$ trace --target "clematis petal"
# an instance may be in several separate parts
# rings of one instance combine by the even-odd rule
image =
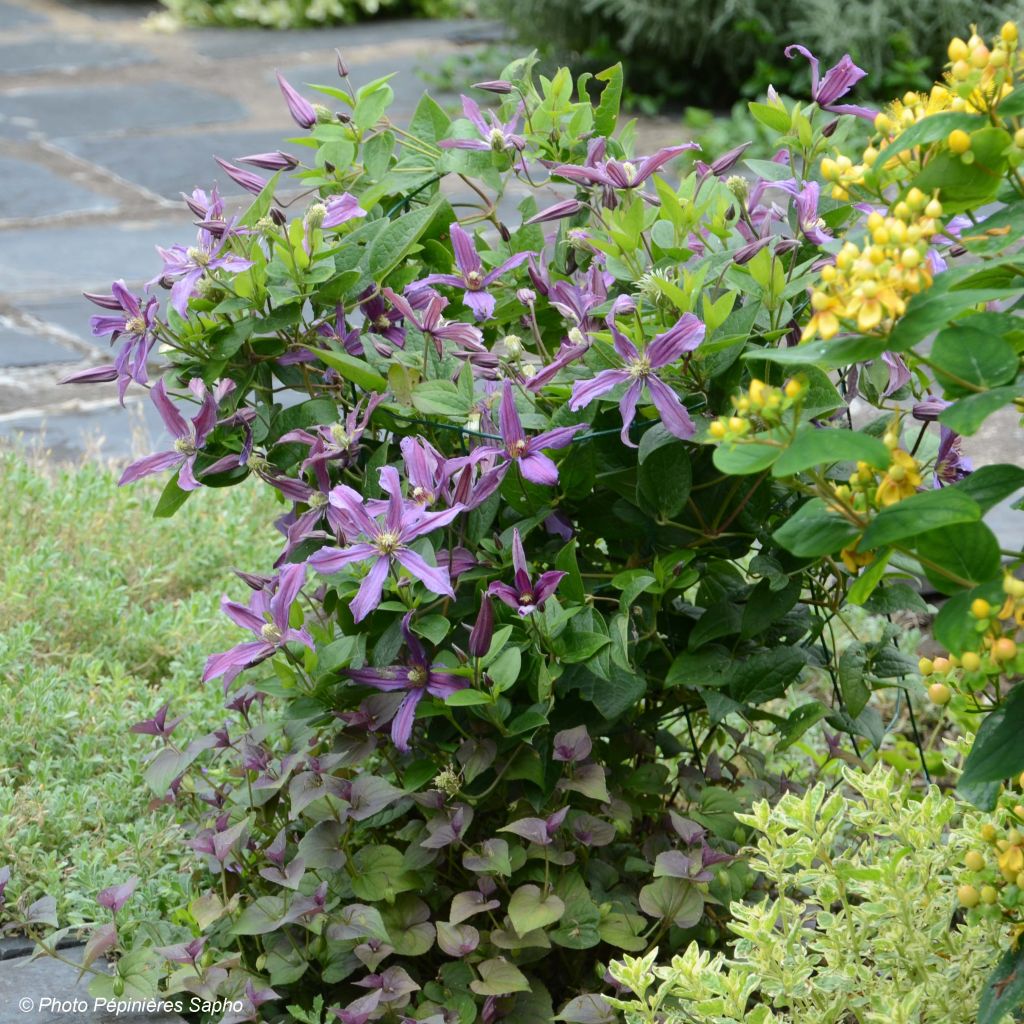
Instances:
[[[118,482],[120,486],[133,482],[146,476],[160,472],[178,465],[185,461],[185,457],[177,451],[168,451],[148,455],[130,464],[124,471]]]
[[[695,426],[688,412],[679,399],[675,392],[657,377],[651,375],[647,382],[651,398],[661,417],[662,423],[671,434],[682,439],[689,439],[695,434]]]
[[[475,318],[479,321],[484,321],[493,317],[496,301],[493,295],[486,291],[474,290],[466,290],[463,295],[464,304],[473,311]]]
[[[541,486],[555,486],[558,482],[558,470],[554,462],[547,456],[539,452],[534,452],[517,460],[523,477],[531,482]]]
[[[619,406],[623,424],[620,436],[623,444],[629,447],[637,447],[630,439],[629,434],[631,426],[635,418],[636,407],[643,388],[642,382],[634,381],[627,390],[620,402]]]
[[[416,707],[422,698],[424,691],[421,687],[410,691],[402,702],[392,722],[391,731],[392,740],[399,751],[405,752],[409,750],[409,743],[414,723]]]
[[[482,273],[482,264],[473,239],[456,221],[450,225],[449,231],[454,253],[456,264],[464,276],[473,273]]]
[[[384,583],[387,577],[390,562],[387,557],[380,555],[373,564],[361,583],[356,596],[350,603],[350,608],[355,622],[359,622],[378,606],[382,597]]]
[[[684,313],[674,326],[667,331],[655,337],[646,349],[646,355],[652,368],[659,368],[673,361],[683,354],[695,350],[704,339],[706,327],[693,313]]]
[[[569,404],[570,411],[576,411],[588,405],[599,396],[608,392],[618,385],[626,382],[629,378],[629,373],[624,370],[603,370],[593,378],[574,382]]]
[[[165,383],[161,378],[153,387],[150,393],[152,402],[170,434],[177,439],[188,438],[190,433],[185,419],[171,401],[166,391]]]
[[[454,597],[454,592],[451,586],[449,574],[447,568],[430,566],[420,555],[407,548],[401,548],[395,552],[395,559],[432,592],[441,596]]]
[[[366,560],[379,554],[378,549],[370,544],[360,543],[342,549],[327,547],[320,549],[309,556],[308,563],[315,571],[323,575],[331,575],[338,572],[345,566]]]

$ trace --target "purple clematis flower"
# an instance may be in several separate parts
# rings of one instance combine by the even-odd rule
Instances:
[[[502,441],[501,445],[483,445],[476,449],[477,454],[483,456],[501,456],[505,460],[486,474],[495,484],[501,480],[513,463],[517,463],[523,477],[533,483],[544,486],[555,486],[558,481],[558,471],[554,462],[542,452],[546,449],[560,449],[570,444],[575,434],[584,429],[585,424],[557,428],[532,437],[527,437],[516,407],[511,383],[506,380],[499,410],[499,427]]]
[[[291,170],[297,167],[299,163],[298,159],[292,155],[279,150],[270,152],[259,153],[235,158],[236,161],[265,169],[274,171]]]
[[[510,149],[520,152],[526,147],[525,138],[515,133],[519,118],[524,109],[521,103],[512,118],[507,122],[503,123],[494,111],[488,110],[485,117],[477,103],[469,97],[462,96],[463,115],[470,121],[480,136],[478,139],[445,139],[437,144],[442,148],[451,148],[469,150],[503,152]]]
[[[628,383],[628,388],[620,403],[623,425],[620,437],[626,446],[637,447],[629,440],[629,431],[635,417],[637,401],[646,387],[666,429],[675,436],[684,439],[692,437],[695,432],[694,424],[678,397],[654,372],[679,358],[683,354],[695,350],[704,339],[705,326],[694,314],[686,313],[666,332],[655,337],[641,354],[630,340],[617,329],[613,319],[609,319],[615,350],[627,366],[623,369],[603,370],[594,379],[575,382],[568,407],[575,412],[620,384]]]
[[[833,236],[825,227],[819,215],[818,209],[820,197],[820,187],[816,181],[801,183],[791,180],[777,183],[777,187],[793,196],[799,230],[807,240],[816,245],[821,245],[832,240]]]
[[[406,663],[379,669],[349,669],[344,674],[352,681],[384,691],[406,691],[392,722],[391,735],[396,747],[403,752],[408,750],[417,705],[426,693],[443,699],[468,686],[468,680],[432,665],[420,640],[411,630],[412,611],[403,617],[401,628],[409,655]]]
[[[217,398],[213,392],[207,391],[204,383],[198,377],[190,382],[189,388],[202,405],[189,424],[169,399],[162,379],[151,390],[152,401],[168,430],[175,439],[173,449],[143,457],[129,465],[124,471],[119,481],[120,486],[168,469],[179,467],[178,484],[185,491],[196,490],[200,485],[194,474],[194,465],[197,454],[216,425],[217,417]]]
[[[408,323],[432,340],[438,355],[442,353],[443,342],[447,340],[472,351],[484,351],[482,344],[482,335],[479,329],[471,325],[460,322],[447,322],[441,314],[448,304],[447,300],[435,293],[431,295],[422,313],[418,313],[409,297],[397,294],[389,288],[384,288],[382,294]]]
[[[542,610],[545,602],[555,591],[563,578],[567,575],[565,571],[550,571],[542,573],[537,579],[535,583],[531,580],[519,531],[514,529],[512,547],[515,585],[511,586],[497,581],[490,583],[486,594],[496,597],[524,618],[537,610]]]
[[[600,185],[617,190],[627,190],[637,188],[642,185],[656,172],[684,151],[700,148],[697,143],[690,143],[664,148],[649,156],[640,158],[636,162],[603,159],[604,146],[592,149],[584,165],[557,165],[550,173],[584,185]]]
[[[380,472],[381,487],[390,495],[382,524],[375,520],[360,495],[347,485],[340,485],[331,492],[330,502],[348,519],[347,535],[363,535],[367,540],[351,544],[343,549],[323,548],[310,556],[309,563],[317,572],[327,575],[340,571],[344,566],[358,562],[370,562],[370,568],[350,606],[355,621],[360,621],[380,603],[385,579],[393,562],[398,562],[435,594],[454,597],[448,572],[445,568],[431,566],[408,546],[413,540],[449,523],[463,510],[461,504],[439,512],[424,512],[420,507],[407,507],[402,498],[399,477],[394,467],[384,467]]]
[[[147,287],[166,277],[176,279],[171,290],[171,306],[184,318],[188,318],[188,301],[197,291],[200,280],[210,271],[221,269],[233,273],[241,272],[252,266],[252,262],[224,250],[230,239],[227,234],[218,240],[205,230],[200,233],[197,245],[189,247],[177,245],[167,249],[157,246],[157,250],[164,263],[163,271],[148,283]]]
[[[239,671],[271,657],[289,642],[299,642],[312,650],[314,646],[312,638],[305,629],[293,629],[289,623],[290,611],[304,582],[306,568],[304,564],[289,564],[280,571],[275,592],[268,599],[266,590],[255,591],[251,608],[223,598],[221,608],[236,624],[253,632],[259,639],[239,644],[224,653],[211,655],[207,660],[202,680],[206,682],[229,673],[232,679]]]
[[[493,316],[496,301],[487,289],[497,280],[505,274],[528,260],[531,254],[527,252],[517,253],[486,274],[472,237],[457,223],[452,223],[449,228],[458,274],[430,274],[417,285],[443,284],[464,290],[463,300],[468,307],[472,309],[477,320],[487,320]]]
[[[934,487],[953,484],[964,479],[973,472],[973,466],[970,460],[961,453],[962,436],[945,426],[940,426],[940,441],[934,468]]]
[[[107,296],[85,293],[85,297],[100,307],[113,311],[112,314],[98,314],[89,318],[92,336],[101,337],[110,333],[112,344],[123,336],[125,340],[118,352],[113,365],[118,383],[119,397],[122,403],[130,380],[144,385],[148,382],[147,361],[156,340],[154,330],[158,301],[151,297],[145,304],[128,290],[123,280],[117,280],[111,286],[112,296]],[[75,375],[75,381],[86,381],[85,376]]]
[[[326,213],[321,226],[325,230],[335,228],[352,219],[365,217],[367,213],[359,204],[357,198],[348,192],[338,195],[328,197],[324,202]]]
[[[403,321],[402,313],[387,303],[381,294],[370,289],[359,305],[364,317],[364,330],[379,335],[398,348],[404,348],[406,337],[405,330],[397,325]]]
[[[873,121],[877,112],[861,106],[837,103],[836,101],[846,95],[868,73],[853,63],[849,54],[845,54],[836,65],[831,68],[821,78],[819,61],[808,49],[798,44],[793,44],[785,48],[784,54],[790,60],[797,54],[808,60],[811,68],[811,89],[812,99],[825,110],[840,114],[851,114]]]
[[[268,183],[267,179],[248,171],[218,157],[214,157],[215,162],[223,169],[228,176],[246,191],[255,195],[259,195]]]

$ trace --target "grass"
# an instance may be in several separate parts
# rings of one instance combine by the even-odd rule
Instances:
[[[228,572],[230,567],[264,571],[275,555],[265,527],[274,505],[263,488],[243,486],[195,495],[171,521],[151,517],[162,480],[119,490],[111,470],[92,464],[52,470],[37,459],[0,451],[0,529],[4,540],[0,579],[0,864],[12,868],[8,899],[24,892],[56,896],[62,924],[94,920],[96,892],[136,874],[142,879],[132,905],[137,912],[161,915],[179,905],[188,893],[186,861],[171,814],[150,804],[154,797],[142,781],[148,755],[157,748],[153,737],[130,734],[129,727],[169,700],[174,714],[186,714],[180,734],[206,732],[222,720],[220,686],[199,683],[204,657],[239,640],[239,631],[218,610],[222,590],[241,597],[245,587]]]

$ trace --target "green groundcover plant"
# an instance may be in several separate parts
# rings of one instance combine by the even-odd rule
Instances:
[[[164,706],[137,727],[157,741],[146,782],[183,822],[201,895],[162,921],[133,918],[132,879],[104,891],[85,957],[96,992],[115,998],[194,997],[208,1019],[542,1021],[610,988],[609,961],[657,947],[664,957],[717,938],[756,878],[742,855],[751,803],[790,787],[763,750],[783,751],[820,723],[830,744],[880,745],[886,729],[871,692],[906,689],[913,669],[894,626],[836,648],[832,635],[850,605],[884,616],[923,605],[912,584],[923,579],[955,608],[1004,584],[1022,554],[1004,551],[984,516],[1024,484],[1024,469],[998,463],[971,471],[958,444],[993,415],[1019,415],[1024,209],[1024,92],[1015,25],[993,41],[954,39],[944,82],[877,113],[848,100],[863,72],[847,57],[825,72],[803,46],[789,53],[812,66],[812,101],[752,104],[751,111],[779,140],[772,160],[745,159],[740,147],[672,184],[666,170],[687,145],[634,156],[632,124],[619,125],[620,66],[589,79],[535,76],[527,59],[478,88],[497,102],[485,112],[469,97],[455,122],[425,96],[407,127],[391,120],[389,82],[318,87],[335,112],[280,84],[309,160],[267,152],[221,168],[257,198],[234,217],[214,189],[187,197],[200,231],[193,245],[160,249],[163,265],[142,297],[115,282],[92,326],[117,344],[114,362],[73,378],[146,386],[171,438],[159,451],[129,465],[121,482],[165,474],[159,517],[226,487],[262,485],[280,501],[278,560],[242,571],[222,605],[240,640],[207,660],[202,683],[224,688],[227,722],[199,736]],[[38,932],[56,924],[50,902],[11,883],[7,925]],[[873,132],[863,155],[844,152],[854,118]],[[1001,694],[1019,674],[1021,654],[1000,650]],[[781,700],[814,675],[832,680],[832,693],[808,686],[792,711]],[[156,347],[167,361],[154,382],[147,369]],[[117,953],[113,975],[96,966],[102,953]]]
[[[161,0],[167,14],[155,16],[157,21],[169,17],[173,23],[191,26],[257,26],[270,29],[288,29],[353,23],[384,15],[413,15],[436,18],[455,16],[464,10],[464,5],[457,0]]]

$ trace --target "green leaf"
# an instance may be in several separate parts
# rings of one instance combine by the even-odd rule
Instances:
[[[981,517],[981,508],[967,496],[951,488],[916,493],[882,510],[872,521],[864,533],[860,548],[864,550],[870,550],[899,542],[915,536],[925,531],[956,523],[976,521]]]
[[[662,441],[654,448],[649,441],[646,451],[643,444],[655,431],[651,430],[646,432],[642,440],[639,458],[637,493],[639,503],[656,514],[662,520],[671,519],[683,509],[689,496],[692,484],[692,469],[685,445],[669,435],[669,441]]]
[[[873,592],[883,577],[890,559],[893,553],[891,549],[885,549],[879,553],[868,567],[859,575],[850,588],[847,594],[847,601],[854,605],[863,605]]]
[[[778,442],[766,443],[755,440],[734,443],[724,443],[717,446],[714,451],[712,460],[716,468],[729,475],[747,475],[760,472],[768,468],[781,456],[785,449]]]
[[[836,512],[830,511],[822,500],[815,498],[807,502],[772,535],[776,543],[799,557],[813,557],[833,553],[848,545],[858,536],[859,530]]]
[[[1010,464],[997,464],[978,468],[956,485],[956,489],[966,494],[979,505],[983,512],[987,512],[994,506],[1024,488],[1024,468]]]
[[[611,637],[600,633],[587,631],[574,631],[566,630],[562,635],[553,641],[554,648],[560,660],[567,663],[574,663],[587,661],[604,647],[611,643]]]
[[[456,692],[445,698],[444,703],[449,707],[462,707],[475,706],[493,703],[492,698],[487,694],[477,690],[467,689],[456,691]]]
[[[935,154],[914,181],[915,185],[927,194],[940,189],[943,208],[947,214],[978,206],[993,197],[998,190],[1006,164],[1005,154],[1011,143],[1011,137],[1005,129],[998,127],[984,127],[971,132],[971,151],[973,162],[965,163],[959,155],[946,151]]]
[[[353,113],[353,120],[356,127],[361,131],[365,131],[374,126],[390,105],[394,98],[394,93],[391,87],[385,84],[372,87],[376,83],[372,83],[370,87],[363,87],[359,91]]]
[[[911,148],[944,140],[950,132],[957,129],[971,132],[975,129],[983,126],[987,123],[982,115],[957,112],[940,112],[929,116],[912,125],[898,136],[886,149],[886,158],[894,157],[899,153]]]
[[[609,137],[614,133],[619,113],[623,87],[623,64],[619,62],[609,68],[597,73],[594,77],[598,80],[606,83],[594,113],[594,129],[598,135]]]
[[[184,490],[179,486],[176,472],[168,480],[152,513],[154,518],[172,518],[194,492]]]
[[[957,786],[998,781],[1019,773],[1024,767],[1024,745],[1019,741],[1024,727],[1024,687],[1018,687],[1012,689],[1000,707],[988,714],[977,733],[972,747],[964,763],[964,769]]]
[[[455,384],[448,380],[428,380],[419,384],[413,389],[412,398],[413,406],[419,411],[428,415],[436,415],[463,420],[467,418],[471,410],[471,403]]]
[[[679,928],[690,928],[697,924],[703,915],[704,900],[699,890],[690,881],[666,876],[659,878],[642,888],[639,894],[640,909],[649,916],[658,919],[667,919]]]
[[[1019,359],[1012,346],[1002,337],[975,329],[968,323],[940,331],[934,341],[931,354],[937,379],[944,386],[947,394],[963,395],[970,391],[952,378],[983,388],[991,388],[1011,382],[1017,372]]]
[[[831,369],[878,357],[888,346],[886,339],[854,337],[844,339],[824,341],[813,341],[791,348],[764,349],[760,348],[750,349],[742,355],[744,360],[763,360],[785,366],[813,366],[823,369]]]
[[[805,663],[805,656],[801,650],[794,647],[781,646],[738,659],[734,662],[729,673],[729,696],[733,699],[753,706],[782,695],[786,689],[799,675]]]
[[[246,906],[230,931],[236,935],[260,935],[276,930],[285,915],[285,906],[283,898],[276,896],[261,896]]]
[[[885,469],[892,459],[889,450],[881,440],[866,434],[843,429],[827,429],[805,426],[797,434],[794,440],[772,466],[772,473],[774,477],[790,476],[816,465],[826,465],[842,461],[864,461],[875,467]]]
[[[516,966],[502,957],[499,957],[481,962],[477,968],[480,978],[469,983],[471,990],[480,996],[497,996],[520,992],[530,991],[529,981]]]
[[[269,213],[275,188],[281,173],[277,172],[269,180],[262,190],[239,219],[238,223],[240,227],[253,227]]]
[[[846,710],[852,718],[857,718],[868,703],[871,691],[864,678],[864,672],[867,661],[867,651],[861,642],[853,642],[848,645],[839,659],[838,673],[840,689]]]
[[[348,354],[331,350],[314,348],[310,347],[311,351],[326,364],[336,370],[346,379],[351,381],[366,390],[381,393],[387,390],[387,381],[379,374],[364,360],[359,359]]]
[[[792,746],[814,725],[826,716],[830,712],[828,707],[816,701],[812,701],[797,708],[791,713],[785,723],[779,726],[780,740],[776,745],[775,750],[780,753]]]
[[[977,622],[969,613],[970,604],[976,598],[980,597],[997,606],[1001,605],[1004,599],[1000,581],[993,581],[970,590],[958,592],[942,605],[934,621],[933,630],[936,642],[954,654],[959,656],[965,650],[976,650],[980,643],[980,635],[976,628]]]
[[[916,591],[905,583],[897,583],[889,582],[883,587],[874,591],[865,603],[865,608],[874,615],[886,615],[903,610],[913,611],[921,614],[928,614],[928,606]]]
[[[1008,948],[1001,957],[996,967],[989,976],[982,992],[978,1012],[977,1024],[1000,1024],[1024,1005],[1024,944],[1020,944],[1015,948]],[[1002,113],[1006,101],[999,106]],[[1019,90],[1020,94],[1024,98],[1024,90]],[[1016,91],[1011,98],[1017,95]]]
[[[974,583],[982,583],[991,579],[998,573],[1001,559],[999,543],[991,529],[981,522],[956,524],[923,533],[916,541],[915,548],[921,559],[935,564],[961,578]],[[961,586],[935,570],[923,561],[925,571],[932,584],[942,593],[956,593]]]
[[[378,282],[386,278],[403,260],[432,221],[437,212],[438,204],[431,205],[409,212],[390,222],[373,240],[366,256],[366,266],[371,277]]]
[[[370,845],[360,849],[353,858],[354,871],[352,881],[353,892],[358,897],[369,902],[390,901],[399,893],[419,890],[422,884],[416,874],[405,869],[402,854],[396,848],[385,845]]]
[[[528,884],[520,887],[513,893],[508,905],[509,917],[516,932],[521,937],[533,930],[545,927],[560,919],[565,911],[565,904],[557,895],[551,893],[545,897],[537,885]]]
[[[801,577],[790,580],[782,589],[773,589],[771,579],[762,579],[750,594],[743,610],[740,636],[745,639],[758,635],[789,612],[799,599],[802,585]]]
[[[778,133],[785,133],[789,131],[791,121],[790,114],[782,107],[756,102],[748,102],[748,108],[755,120]]]
[[[960,434],[967,436],[973,435],[987,418],[1012,402],[1015,398],[1024,393],[1024,389],[1014,384],[985,392],[973,394],[958,400],[939,415],[939,422]]]

